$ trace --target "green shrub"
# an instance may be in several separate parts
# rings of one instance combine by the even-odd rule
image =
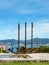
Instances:
[[[41,46],[41,48],[40,46],[36,52],[45,53],[49,53],[49,47],[47,46]]]
[[[4,52],[3,51],[2,47],[1,49],[0,47],[0,53]]]
[[[8,51],[4,50],[3,49],[3,53],[8,53]]]

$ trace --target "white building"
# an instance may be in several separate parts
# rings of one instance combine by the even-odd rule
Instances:
[[[3,48],[1,49],[6,50],[6,45],[0,44],[0,48]]]

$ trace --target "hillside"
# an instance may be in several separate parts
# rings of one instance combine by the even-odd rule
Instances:
[[[48,44],[49,43],[49,39],[47,38],[42,38],[44,39],[40,38],[34,38],[33,41],[34,44]],[[18,40],[12,39],[7,39],[5,40],[0,40],[0,44],[17,44],[18,42]],[[27,40],[27,44],[30,44],[31,42],[31,40]],[[24,41],[22,40],[21,39],[20,43],[24,44]]]

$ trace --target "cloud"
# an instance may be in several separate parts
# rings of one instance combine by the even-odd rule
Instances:
[[[49,11],[48,8],[49,10],[49,1],[47,0],[48,1],[44,0],[0,0],[0,10],[3,11],[1,10],[5,11],[3,10],[9,10],[11,12],[18,14],[35,14],[38,13],[36,14],[41,13],[43,12],[44,14],[48,12],[46,11]],[[44,4],[43,5],[43,3],[44,3]],[[47,4],[46,5],[46,3],[47,3]],[[44,13],[44,12],[45,12],[45,13]]]
[[[36,38],[49,38],[49,19],[41,19],[43,20],[38,20],[38,23],[37,21],[35,22],[34,20],[33,32],[33,37]],[[27,27],[27,39],[31,39],[31,24],[28,24]],[[23,39],[24,41],[25,37],[25,33],[24,26],[21,30],[21,39]]]
[[[38,20],[38,22],[36,21],[37,22],[34,21],[33,33],[33,37],[36,38],[49,38],[49,20],[45,19],[41,20]],[[12,28],[10,29],[11,28],[7,29],[7,28],[3,30],[1,30],[0,35],[0,39],[18,39],[18,26],[15,30],[14,28],[14,26],[12,30]],[[20,38],[21,40],[25,40],[25,28],[23,23],[22,25],[19,26],[21,26],[20,31]],[[27,40],[30,39],[31,39],[31,23],[27,24]]]
[[[49,29],[49,23],[48,22],[49,22],[49,20],[46,19],[46,18],[49,18],[49,0],[0,0],[0,29],[1,31],[0,31],[0,36],[1,38],[0,39],[2,38],[2,39],[5,39],[5,38],[14,38],[17,39],[17,37],[18,35],[17,35],[17,30],[16,30],[17,28],[16,26],[17,26],[17,24],[20,21],[21,24],[23,23],[23,20],[25,22],[25,21],[29,21],[29,22],[33,20],[38,20],[35,24],[35,21],[34,21],[34,37],[49,37],[49,30],[48,29]],[[30,39],[30,36],[31,36],[31,28],[30,28],[30,24],[27,26],[27,39]],[[23,28],[21,27],[22,29],[21,29],[21,39],[23,39],[24,40],[24,25]],[[2,18],[2,21],[1,21],[1,18]],[[10,20],[11,18],[12,20]],[[38,19],[40,19],[39,21]],[[8,29],[8,31],[6,31]],[[12,31],[11,29],[13,29]],[[17,21],[19,21],[17,22]],[[4,18],[4,19],[3,18]],[[7,19],[8,18],[8,19]],[[44,18],[45,18],[45,19]],[[14,20],[13,20],[14,19]],[[17,19],[17,20],[16,19]],[[40,23],[39,22],[40,22]],[[10,29],[10,30],[9,30]],[[3,31],[2,31],[3,30]]]
[[[18,5],[18,8],[16,8],[17,7],[16,5],[15,6],[16,6],[14,10],[15,10],[15,12],[20,14],[41,14],[41,13],[43,14],[43,13],[46,14],[47,12],[49,12],[49,1],[46,1],[46,0],[24,0],[24,1],[21,1],[21,2],[20,1],[18,2],[19,5]],[[19,3],[20,2],[20,3]],[[47,4],[46,4],[47,3]]]
[[[5,39],[18,39],[18,31],[16,30],[11,31],[13,30],[6,30],[0,33],[0,40]]]
[[[42,0],[26,0],[23,2],[27,3],[31,3],[40,2]]]
[[[42,38],[49,38],[49,23],[45,21],[46,22],[40,22],[34,25],[34,37],[37,38],[35,37]],[[42,20],[41,19],[41,21],[42,21]]]
[[[32,10],[24,8],[23,10],[23,7],[20,11],[19,9],[17,13],[22,14],[33,14],[38,12],[38,10],[36,9]]]
[[[3,10],[8,8],[9,10],[11,8],[13,4],[14,4],[19,0],[0,0],[0,10]]]

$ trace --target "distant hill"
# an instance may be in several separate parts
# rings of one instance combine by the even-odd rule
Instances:
[[[49,43],[49,39],[47,38],[35,38],[34,41],[35,44],[42,44],[40,43],[44,44],[48,44]]]
[[[5,40],[0,40],[0,44],[17,44],[18,42],[18,40],[12,39],[7,39]],[[20,43],[23,43],[25,41],[20,41]]]
[[[47,38],[42,38],[44,39],[40,38],[34,38],[33,41],[34,44],[42,44],[40,43],[44,44],[48,44],[49,43],[49,39]],[[8,39],[6,40],[0,40],[0,44],[17,44],[18,42],[18,40],[12,39]],[[30,44],[31,42],[31,40],[27,40],[27,44]],[[21,40],[20,43],[24,44],[25,42]]]

